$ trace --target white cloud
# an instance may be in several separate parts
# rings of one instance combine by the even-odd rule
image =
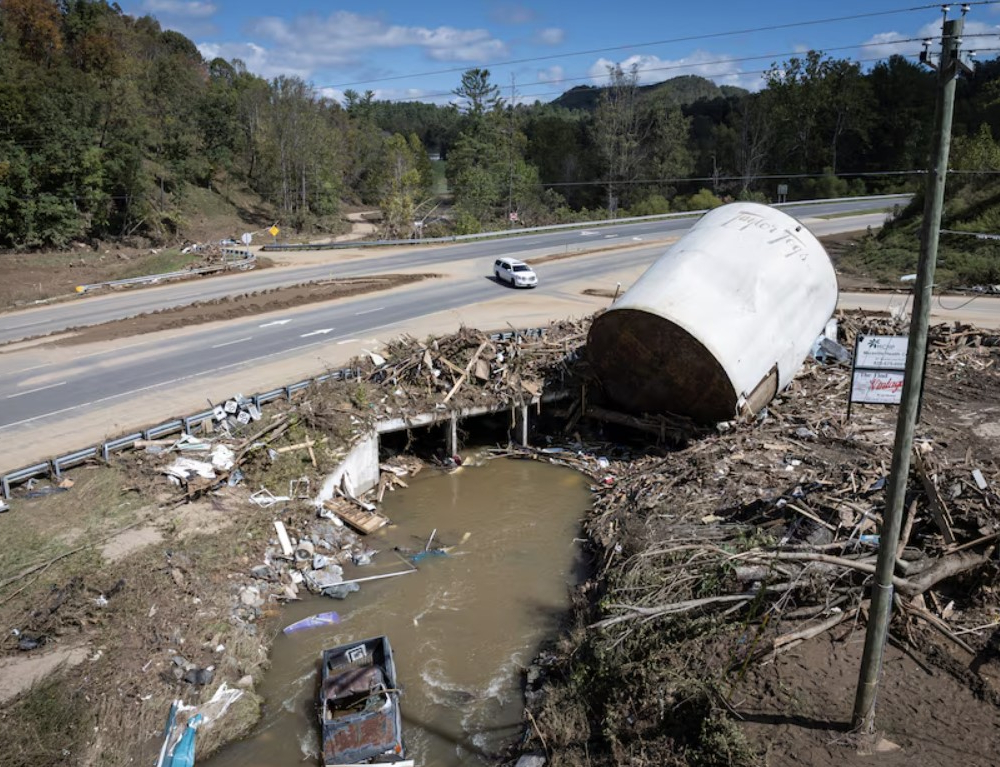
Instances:
[[[319,97],[334,101],[343,105],[345,97],[343,90],[328,87],[318,88],[316,92]]]
[[[565,30],[553,27],[540,30],[535,34],[534,39],[537,43],[548,45],[559,45],[565,40]]]
[[[259,18],[250,22],[246,31],[250,35],[274,44],[275,50],[292,51],[303,67],[311,60],[313,68],[363,60],[374,50],[415,47],[423,50],[429,58],[439,61],[483,62],[507,55],[506,45],[484,29],[461,29],[445,26],[433,28],[393,25],[378,18],[338,10],[327,17],[308,14],[289,20],[273,17]]]
[[[280,61],[276,59],[269,50],[252,42],[247,43],[224,43],[220,44],[206,43],[198,45],[199,50],[204,58],[209,61],[217,57],[221,57],[226,60],[239,59],[244,62],[248,70],[268,79],[281,75],[296,76],[306,80],[312,72],[311,68],[296,66],[293,62],[294,56],[283,57]]]
[[[652,84],[683,75],[699,75],[720,84],[726,84],[757,91],[764,85],[759,71],[768,68],[769,64],[759,65],[751,61],[749,67],[743,66],[731,56],[695,50],[691,55],[675,60],[662,59],[653,55],[634,55],[618,63],[604,58],[598,59],[587,71],[594,85],[603,86],[609,84],[608,68],[618,64],[627,73],[635,64],[640,84]]]
[[[919,52],[922,46],[920,41],[905,42],[909,37],[894,31],[881,33],[872,36],[858,52],[858,58],[869,59],[876,58],[885,59],[893,55],[911,55]]]
[[[147,13],[192,18],[206,18],[214,15],[217,11],[217,6],[209,2],[201,2],[197,0],[143,0],[142,7]]]
[[[872,36],[858,52],[858,58],[869,59],[885,59],[892,55],[914,56],[922,50],[924,40],[930,40],[929,50],[933,58],[940,52],[942,28],[940,19],[923,25],[915,34],[907,35],[895,31],[880,33]],[[964,28],[961,50],[967,52],[983,49],[995,49],[1000,47],[1000,25],[986,23],[967,18]]]
[[[440,62],[482,63],[506,57],[509,53],[504,43],[494,38],[484,29],[460,29],[444,26],[434,28],[394,25],[376,17],[340,11],[325,16],[307,14],[290,19],[263,17],[250,20],[243,31],[243,36],[252,42],[202,43],[199,47],[204,57],[240,58],[250,71],[268,78],[283,74],[308,80],[321,70],[362,65],[368,70],[356,79],[390,76],[392,71],[383,68],[377,72],[371,68],[376,52],[416,49],[432,60]]]
[[[553,66],[537,72],[537,80],[540,82],[560,82],[564,77],[564,71],[562,67],[557,65]]]

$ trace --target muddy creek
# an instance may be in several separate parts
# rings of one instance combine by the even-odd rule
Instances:
[[[340,623],[275,637],[271,667],[257,689],[266,698],[262,720],[250,738],[225,748],[202,767],[280,767],[322,763],[315,703],[320,653],[326,648],[382,634],[390,637],[401,687],[404,740],[409,757],[423,767],[482,765],[520,734],[522,669],[531,661],[541,641],[556,631],[568,605],[568,592],[579,576],[579,527],[590,501],[586,479],[572,470],[525,460],[473,460],[450,474],[428,469],[407,480],[410,487],[386,495],[382,508],[394,525],[368,537],[367,544],[380,552],[369,567],[345,569],[344,579],[406,569],[392,549],[420,552],[435,529],[434,545],[454,546],[447,555],[421,558],[416,573],[361,584],[361,590],[342,600],[311,596],[283,608],[278,628],[318,612],[337,611]]]

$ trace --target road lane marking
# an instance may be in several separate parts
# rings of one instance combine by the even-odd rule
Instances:
[[[61,382],[32,389],[8,395],[6,398],[9,399],[18,397],[65,385],[69,382],[66,381]]]
[[[337,345],[342,345],[350,343],[355,343],[360,341],[360,339],[354,338],[350,339],[345,339],[337,342]]]
[[[326,328],[313,331],[300,335],[301,338],[305,338],[317,335],[323,335],[328,334],[334,330],[334,328]]]
[[[359,316],[380,311],[384,310],[385,306],[379,307],[367,310],[356,312],[354,316]]]
[[[0,432],[37,421],[83,408],[87,408],[113,400],[198,378],[220,373],[226,370],[237,368],[272,358],[287,355],[293,352],[299,352],[308,348],[328,343],[326,339],[311,342],[295,347],[263,355],[238,362],[232,363],[169,380],[159,382],[127,391],[115,394],[41,414],[6,424],[0,424]],[[372,332],[398,325],[401,321],[395,320],[367,329]],[[378,343],[377,339],[371,339],[371,343]]]
[[[242,338],[227,342],[218,344],[211,346],[212,349],[216,349],[240,343],[251,340],[253,336],[248,336]]]
[[[281,320],[277,320],[269,322],[259,325],[260,328],[283,325],[292,321],[289,319],[285,319]]]

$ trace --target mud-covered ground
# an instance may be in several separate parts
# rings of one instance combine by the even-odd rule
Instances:
[[[60,333],[52,342],[58,345],[73,345],[112,340],[148,333],[250,316],[300,306],[381,291],[421,281],[436,276],[432,274],[387,274],[370,277],[340,278],[233,296],[156,311],[124,319]]]
[[[869,554],[858,537],[875,535],[884,500],[881,485],[891,460],[893,409],[861,406],[845,421],[847,368],[809,362],[791,386],[755,421],[701,429],[676,418],[639,419],[629,429],[594,415],[601,394],[586,370],[586,323],[562,323],[540,338],[496,340],[470,329],[432,342],[403,337],[381,349],[387,364],[363,358],[360,379],[332,383],[232,433],[242,479],[234,484],[195,480],[174,488],[161,471],[178,454],[162,443],[68,475],[73,484],[20,487],[0,531],[0,763],[7,765],[120,765],[153,761],[170,700],[205,703],[222,683],[243,691],[237,705],[198,736],[200,755],[251,727],[260,703],[254,692],[275,628],[272,618],[291,584],[259,569],[276,552],[275,518],[297,537],[316,529],[317,510],[288,483],[308,477],[314,489],[370,419],[467,405],[524,401],[550,386],[568,387],[571,398],[544,407],[546,429],[531,438],[548,449],[532,457],[572,464],[593,478],[594,507],[582,530],[590,543],[592,569],[565,627],[527,673],[528,702],[524,740],[511,749],[544,753],[550,765],[766,765],[870,763],[848,728],[867,609]],[[962,556],[969,565],[923,588],[919,568],[903,578],[878,706],[878,724],[884,734],[879,764],[993,764],[999,747],[996,627],[1000,628],[995,543],[1000,532],[997,449],[1000,438],[1000,351],[995,338],[970,329],[936,329],[920,435],[956,541],[948,546],[929,512],[927,491],[915,476],[907,500],[914,502],[906,555],[916,567]],[[265,509],[249,499],[262,486],[294,499]],[[28,689],[33,662],[54,658],[71,665],[45,673]],[[861,318],[847,324],[886,331],[886,321]],[[776,550],[813,558],[775,560]]]
[[[865,631],[874,547],[860,537],[876,535],[884,504],[883,482],[891,462],[895,409],[863,406],[845,421],[847,369],[810,363],[760,420],[691,436],[676,432],[680,449],[607,447],[613,459],[596,491],[594,512],[586,522],[596,572],[580,591],[571,628],[529,673],[529,749],[547,754],[550,765],[869,765],[875,748],[879,765],[992,765],[1000,743],[1000,613],[996,543],[1000,529],[998,450],[1000,446],[1000,351],[997,337],[940,328],[930,356],[919,442],[956,541],[948,545],[931,515],[928,491],[914,471],[905,503],[915,514],[905,539],[909,574],[901,577],[876,713],[877,739],[849,731]]]

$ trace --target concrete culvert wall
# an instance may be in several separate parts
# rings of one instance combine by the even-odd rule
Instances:
[[[609,398],[619,407],[635,413],[676,413],[704,421],[730,420],[741,411],[758,411],[793,378],[836,306],[838,288],[834,269],[821,243],[804,225],[778,209],[755,203],[733,203],[708,212],[644,274],[609,310],[594,320],[588,338],[588,356]]]

